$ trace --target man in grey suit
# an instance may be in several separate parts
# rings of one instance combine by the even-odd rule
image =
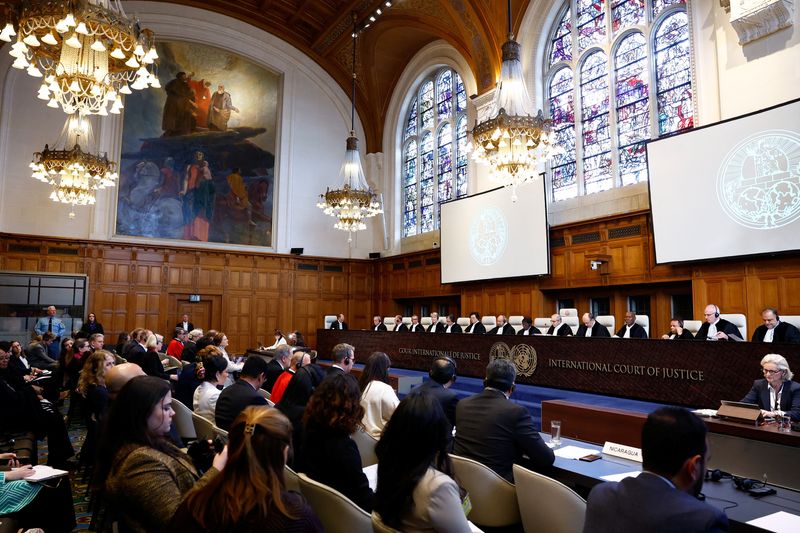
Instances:
[[[707,430],[703,421],[685,409],[665,406],[649,415],[642,429],[643,472],[637,477],[629,477],[620,482],[607,482],[596,485],[589,495],[583,533],[668,532],[720,532],[728,530],[728,521],[724,512],[697,499],[702,487],[708,453],[706,437]]]
[[[454,453],[481,462],[509,481],[513,482],[512,467],[514,463],[536,470],[543,470],[554,463],[554,453],[542,440],[535,428],[530,414],[526,408],[508,400],[514,389],[516,369],[513,363],[504,359],[496,359],[487,365],[484,391],[459,401],[456,410],[456,433]]]

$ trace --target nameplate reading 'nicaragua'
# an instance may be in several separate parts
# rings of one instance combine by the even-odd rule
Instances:
[[[610,442],[606,441],[604,445],[602,452],[605,455],[609,455],[642,463],[642,453],[640,448]]]

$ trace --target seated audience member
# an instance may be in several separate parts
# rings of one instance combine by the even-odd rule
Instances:
[[[326,375],[345,374],[349,374],[351,371],[355,362],[355,355],[354,357],[355,348],[351,345],[344,343],[339,343],[332,350],[332,364],[327,370]]]
[[[278,346],[288,344],[287,340],[283,333],[280,329],[275,329],[274,334],[274,343],[265,349],[271,350],[275,350]]]
[[[77,384],[79,375],[86,359],[91,352],[91,348],[87,339],[76,339],[71,348],[62,353],[62,367],[64,375],[64,386],[66,390],[74,391]]]
[[[166,381],[150,376],[142,376],[130,380],[122,389],[112,404],[98,456],[95,479],[101,483],[104,494],[120,520],[122,530],[140,532],[167,531],[167,527],[185,495],[194,487],[202,487],[223,469],[227,455],[227,448],[214,457],[212,467],[201,477],[189,457],[173,444],[168,438],[174,412],[172,408],[170,386]]]
[[[673,407],[664,407],[650,414],[642,429],[643,472],[638,476],[626,478],[620,482],[607,482],[596,484],[588,497],[584,533],[623,532],[720,532],[728,530],[728,521],[723,511],[697,499],[702,488],[708,455],[705,424],[697,417],[684,409]]]
[[[522,329],[516,334],[522,336],[529,336],[536,335],[540,334],[539,330],[533,326],[533,320],[529,317],[525,316],[522,320]]]
[[[114,348],[114,353],[122,358],[125,346],[129,343],[130,339],[130,334],[127,332],[121,332],[118,336],[118,341]]]
[[[310,356],[307,352],[301,351],[294,351],[291,357],[289,366],[285,370],[277,379],[272,389],[270,397],[270,401],[276,404],[280,401],[289,383],[298,369],[304,365],[311,364]]]
[[[35,473],[31,465],[20,466],[14,453],[0,453],[0,461],[8,464],[8,469],[0,472],[0,522],[2,531],[42,531],[57,533],[71,532],[76,524],[73,502],[69,479],[65,477],[59,478],[59,483],[53,488],[42,483],[30,483],[23,480]]]
[[[190,331],[187,335],[187,339],[183,348],[180,359],[192,363],[196,362],[196,354],[198,350],[197,343],[204,335],[203,330],[199,329],[195,329]]]
[[[347,330],[348,326],[345,320],[345,315],[341,313],[337,315],[337,320],[332,323],[330,329]]]
[[[227,431],[235,418],[248,406],[268,406],[266,399],[258,393],[266,378],[267,362],[262,356],[252,355],[246,359],[239,379],[220,393],[216,402],[214,419],[217,426]]]
[[[88,338],[91,351],[103,350],[105,345],[104,340],[104,334],[100,333],[95,333]]]
[[[208,347],[209,352],[201,353],[204,372],[203,380],[200,386],[195,390],[193,398],[193,409],[195,413],[211,421],[215,420],[215,410],[217,401],[228,375],[227,367],[227,363],[221,355],[212,355],[211,348]]]
[[[110,400],[113,401],[127,382],[134,378],[146,375],[139,365],[132,363],[122,363],[107,370],[105,378],[105,382],[108,394]]]
[[[409,328],[403,323],[403,319],[401,315],[396,315],[394,319],[395,326],[393,331],[396,332],[401,331],[405,332],[409,331]]]
[[[50,358],[48,351],[48,347],[54,340],[52,333],[46,333],[38,340],[34,340],[27,348],[28,360],[31,366],[44,370],[49,370],[54,371],[59,368],[59,364],[58,359]]]
[[[462,329],[460,325],[456,321],[456,316],[453,314],[449,314],[445,319],[445,324],[444,333],[462,333]]]
[[[77,334],[77,338],[88,338],[97,333],[104,334],[104,330],[103,325],[97,322],[95,313],[89,313],[88,317],[86,322],[84,322]]]
[[[373,319],[373,324],[372,331],[387,331],[387,328],[383,322],[380,316],[374,316]]]
[[[146,342],[151,332],[143,328],[136,328],[131,333],[129,341],[123,349],[122,357],[126,358],[130,362],[136,363],[141,365],[141,360],[146,351]]]
[[[512,467],[514,463],[536,470],[541,470],[554,462],[554,452],[543,442],[535,428],[529,410],[509,400],[514,388],[516,369],[513,363],[504,359],[496,359],[487,366],[484,391],[459,401],[456,411],[456,435],[454,449],[455,454],[476,460],[487,466],[506,479],[513,482]]]
[[[481,323],[481,316],[479,312],[472,311],[469,316],[470,323],[464,331],[464,333],[475,334],[486,334],[485,326]]]
[[[163,336],[158,334],[150,333],[145,344],[146,352],[138,358],[138,362],[146,374],[151,376],[158,377],[165,380],[174,381],[178,381],[178,375],[165,372],[161,357],[161,350],[163,346]]]
[[[174,332],[174,336],[167,347],[166,354],[175,358],[181,361],[187,338],[188,340],[188,334],[186,330],[182,328],[175,328]]]
[[[284,478],[284,466],[291,442],[292,427],[288,419],[277,410],[252,407],[247,407],[234,421],[229,432],[228,457],[226,468],[206,485],[189,493],[176,512],[169,529],[175,531],[202,531],[206,532],[233,531],[320,532],[323,528],[316,515],[300,494],[287,491]]]
[[[49,378],[47,373],[31,364],[19,341],[16,340],[9,343],[9,348],[5,350],[9,352],[11,356],[9,363],[9,371],[18,375],[26,382],[30,383],[36,380],[36,385],[42,388],[40,395],[54,404],[58,402],[61,384],[61,376],[58,370],[51,373]],[[0,344],[6,344],[3,340]]]
[[[455,425],[456,419],[456,409],[459,399],[455,392],[451,391],[450,387],[455,383],[457,367],[454,360],[448,357],[442,356],[433,360],[429,373],[429,379],[411,391],[412,394],[428,394],[436,398],[440,404],[447,419],[450,425],[449,441],[452,441],[452,429]]]
[[[496,317],[496,326],[489,331],[486,335],[515,335],[514,327],[507,323],[506,316],[501,314]]]
[[[440,333],[444,332],[445,328],[445,324],[442,324],[439,320],[439,314],[433,311],[430,315],[431,321],[431,325],[425,331],[429,333]],[[413,323],[413,316],[412,321]]]
[[[303,440],[297,460],[297,470],[307,474],[310,478],[336,489],[366,511],[370,512],[372,508],[373,493],[363,471],[360,455],[356,444],[350,437],[360,424],[364,412],[359,402],[361,394],[356,380],[353,376],[344,374],[333,374],[324,379],[311,396],[303,417],[304,432]]]
[[[448,452],[448,433],[449,425],[439,404],[433,396],[422,394],[412,394],[405,398],[399,405],[376,447],[378,462],[378,482],[374,500],[374,512],[379,515],[383,523],[399,531],[440,531],[469,533],[471,529],[466,517],[459,486],[453,478],[454,472]]]
[[[266,379],[263,388],[271,393],[275,383],[285,370],[290,364],[292,349],[289,345],[280,345],[275,350],[274,356],[268,364]]]
[[[411,320],[411,325],[409,329],[412,332],[423,333],[427,330],[419,323],[419,317],[416,315],[412,315]]]
[[[105,377],[108,371],[114,367],[115,361],[114,355],[104,350],[99,350],[89,354],[80,374],[76,390],[82,400],[84,421],[87,429],[87,434],[82,447],[80,457],[82,464],[93,464],[95,455],[101,422],[105,420],[110,401],[105,381]]]
[[[785,358],[778,354],[767,354],[760,360],[764,379],[755,380],[751,389],[741,401],[745,403],[758,404],[762,411],[762,415],[771,417],[776,416],[789,415],[793,421],[800,421],[800,383],[792,381],[793,375]]]
[[[201,361],[195,354],[192,354],[190,363],[183,366],[178,376],[178,380],[175,384],[174,388],[175,392],[175,397],[190,409],[193,409],[193,399],[195,390],[199,387],[203,380],[204,370]]]
[[[764,323],[756,328],[752,337],[752,342],[776,342],[797,344],[800,343],[800,330],[790,323],[781,321],[777,310],[773,308],[767,308],[762,311],[762,319]]]
[[[299,331],[295,331],[289,334],[289,344],[294,347],[304,348],[306,345],[303,334]]]
[[[577,337],[611,337],[608,329],[597,322],[595,315],[589,313],[585,313],[582,317],[582,323],[579,327],[576,334]]]
[[[7,352],[11,355],[9,363],[9,368],[16,369],[17,373],[22,376],[38,374],[40,371],[34,367],[31,366],[26,354],[21,348],[19,341],[0,341],[0,348]]]
[[[374,437],[379,438],[384,427],[391,417],[399,402],[397,395],[389,384],[389,370],[391,362],[388,356],[382,352],[374,352],[368,359],[359,378],[359,386],[362,392],[360,403],[365,412],[361,422],[365,431]]]
[[[691,332],[684,328],[684,323],[682,319],[678,318],[672,318],[670,322],[670,333],[662,335],[661,339],[670,340],[677,340],[679,339],[688,340],[695,339]]]
[[[640,338],[644,339],[648,338],[646,330],[640,325],[636,323],[636,315],[631,311],[627,311],[625,315],[624,324],[621,329],[614,335],[619,338]]]
[[[295,375],[290,381],[279,402],[274,406],[283,413],[289,419],[293,426],[292,449],[294,453],[299,453],[302,444],[303,428],[302,418],[311,395],[324,378],[324,374],[321,370],[317,372],[318,367],[313,364],[307,364],[298,369]],[[290,455],[289,462],[290,466],[296,466],[294,457]]]
[[[213,336],[213,344],[218,347],[227,363],[228,376],[224,385],[229,387],[233,382],[233,373],[242,371],[243,366],[243,362],[236,363],[231,360],[227,352],[227,348],[229,344],[229,341],[225,333],[221,332],[216,332]]]
[[[719,308],[714,304],[710,304],[705,307],[704,314],[705,321],[700,328],[694,338],[696,340],[729,341],[742,341],[741,333],[735,325],[719,316],[720,314]]]

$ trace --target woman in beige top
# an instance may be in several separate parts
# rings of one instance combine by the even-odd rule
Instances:
[[[374,352],[368,359],[359,379],[359,386],[362,392],[360,403],[365,412],[362,421],[365,431],[376,438],[380,438],[381,433],[399,403],[396,393],[389,384],[389,370],[391,362],[388,356],[382,352]]]

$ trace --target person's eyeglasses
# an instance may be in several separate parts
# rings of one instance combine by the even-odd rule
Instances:
[[[762,369],[763,373],[768,375],[777,374],[782,372],[782,370],[778,369],[776,370],[768,369],[764,368],[766,369]]]

